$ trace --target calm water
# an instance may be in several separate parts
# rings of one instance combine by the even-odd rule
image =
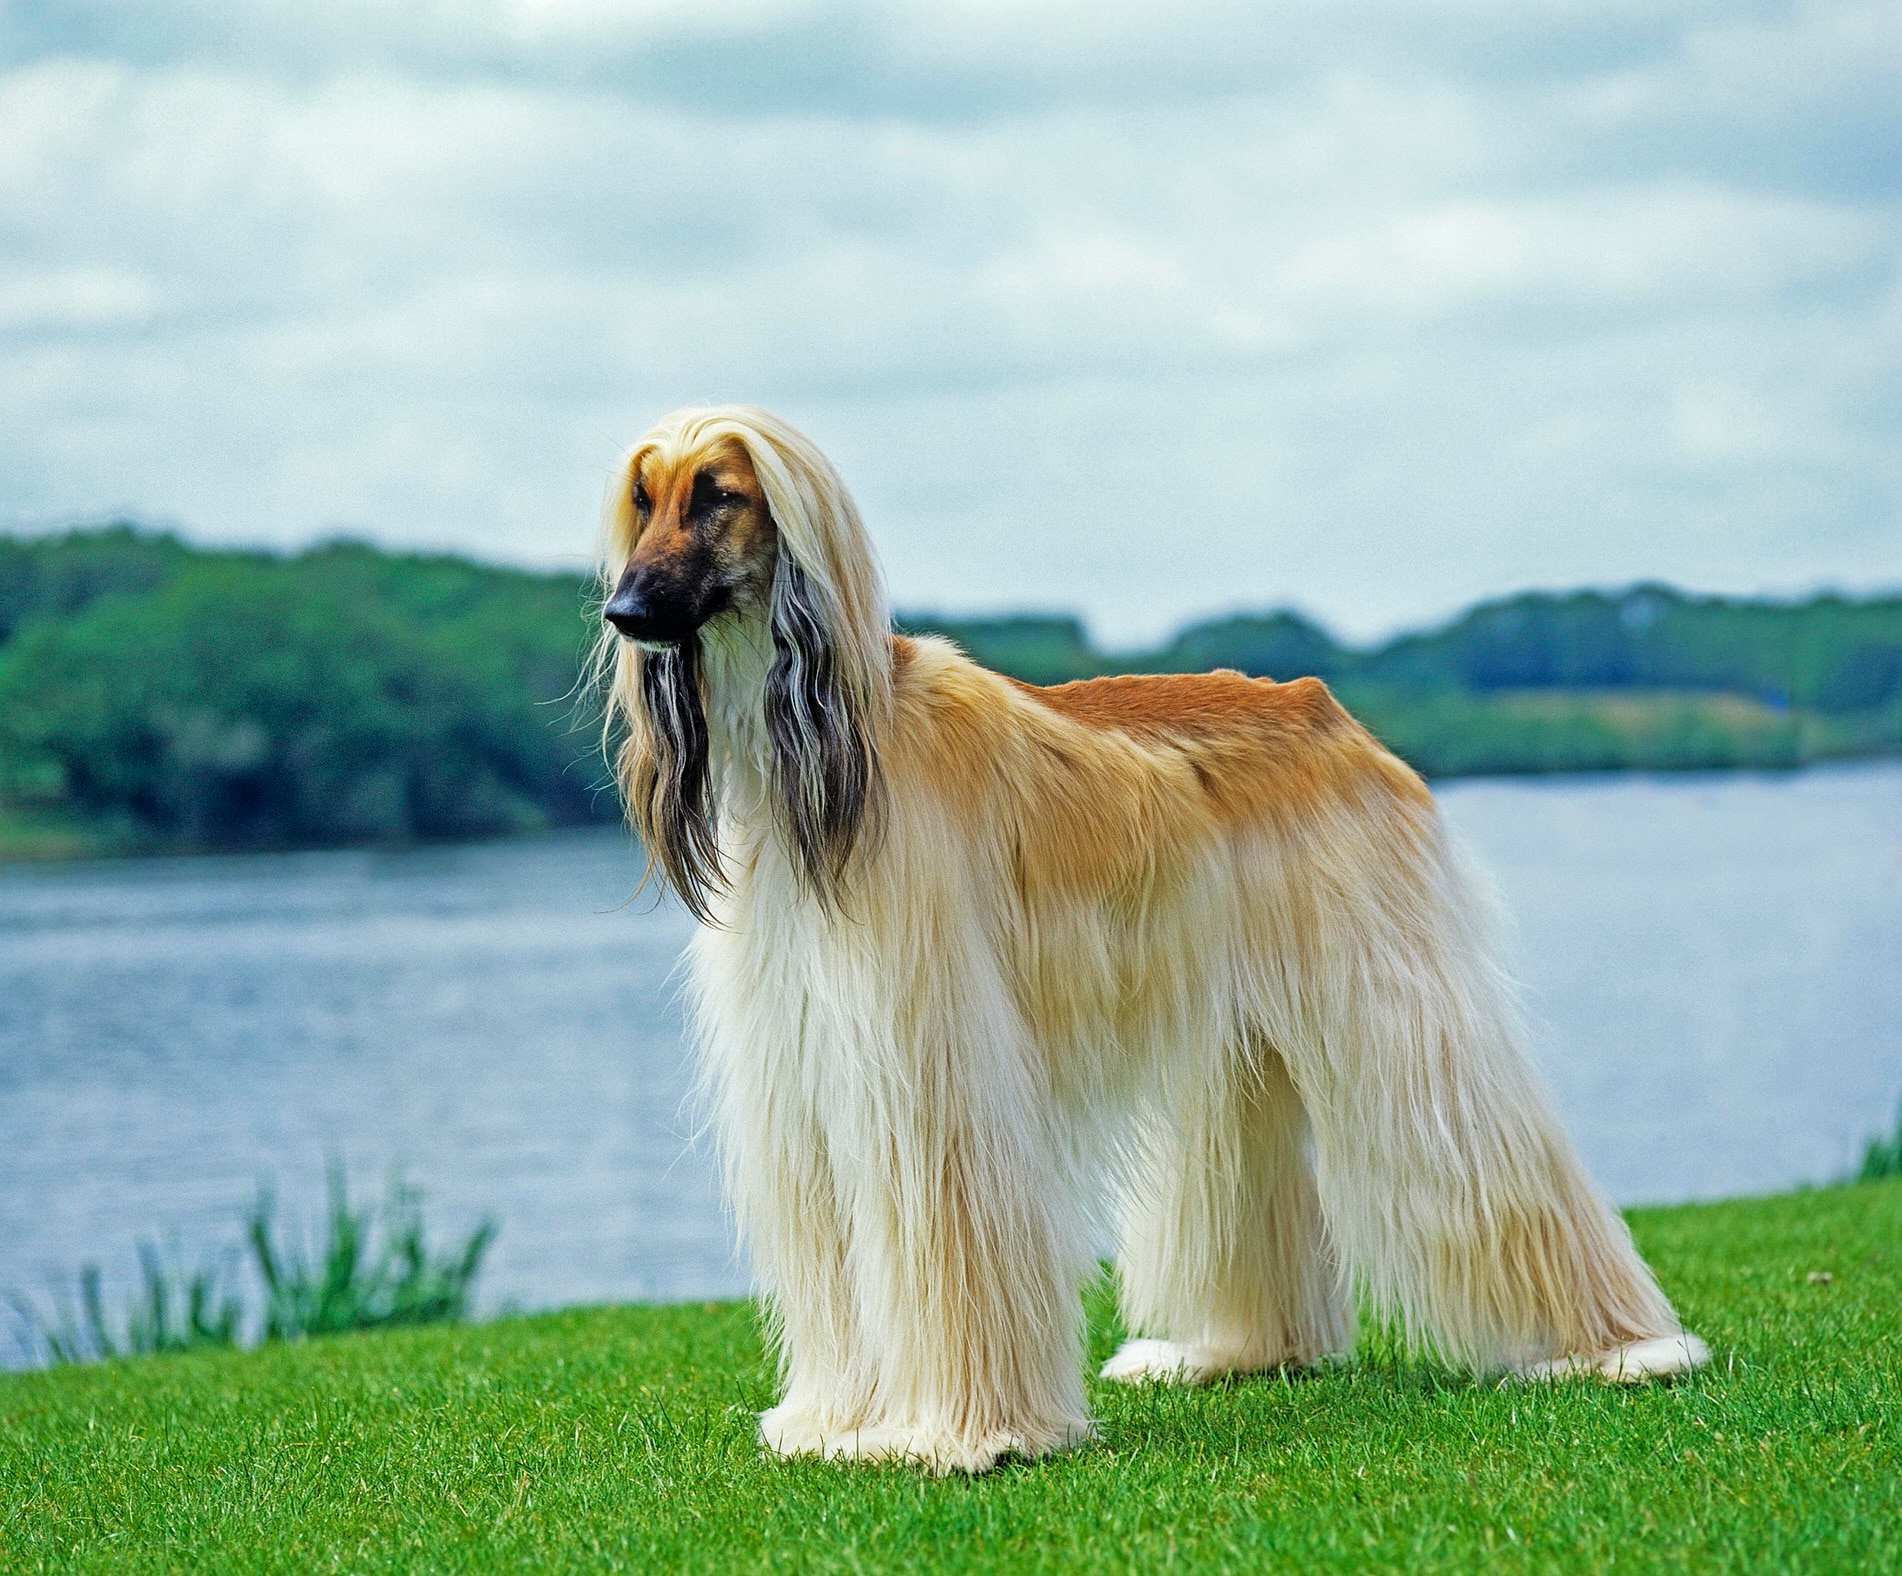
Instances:
[[[302,1211],[319,1200],[323,1156],[340,1153],[362,1187],[397,1162],[428,1191],[433,1221],[454,1228],[492,1210],[503,1224],[484,1282],[488,1305],[716,1295],[741,1289],[706,1159],[688,1146],[678,1008],[670,975],[691,923],[674,907],[626,901],[639,869],[625,837],[587,833],[523,843],[443,850],[154,861],[0,870],[0,1289],[38,1290],[91,1257],[125,1273],[134,1239],[170,1228],[189,1252],[226,1241],[262,1174]],[[1531,988],[1539,1055],[1587,1159],[1621,1202],[1657,1201],[1767,1191],[1840,1173],[1902,1096],[1902,765],[1792,775],[1497,781],[1449,785],[1443,802],[1517,913],[1519,970]]]

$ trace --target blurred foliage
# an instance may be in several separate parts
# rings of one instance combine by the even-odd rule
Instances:
[[[257,847],[476,836],[615,818],[581,677],[593,633],[590,581],[333,542],[295,556],[195,549],[173,537],[122,525],[0,542],[0,857],[143,848]],[[907,616],[900,627],[946,634],[991,668],[1043,685],[1112,672],[1235,669],[1260,677],[1322,676],[1387,743],[1428,774],[1774,766],[1902,748],[1902,598],[1855,600],[1825,595],[1794,603],[1696,597],[1648,584],[1622,592],[1532,593],[1479,605],[1443,627],[1356,650],[1296,613],[1240,614],[1190,625],[1153,652],[1100,653],[1077,618],[1047,615],[966,619]]]
[[[1890,1134],[1877,1136],[1867,1143],[1860,1167],[1853,1180],[1863,1182],[1897,1178],[1902,1178],[1902,1109],[1898,1109],[1895,1126]]]
[[[246,1219],[243,1243],[260,1304],[253,1310],[232,1267],[232,1251],[196,1267],[186,1267],[175,1242],[162,1252],[150,1242],[139,1243],[140,1287],[117,1316],[108,1311],[99,1266],[90,1262],[80,1271],[78,1305],[55,1293],[50,1310],[16,1293],[10,1295],[29,1359],[59,1365],[272,1341],[387,1327],[462,1322],[470,1315],[476,1278],[498,1227],[486,1218],[459,1244],[440,1251],[431,1247],[423,1219],[421,1192],[393,1174],[381,1208],[352,1204],[341,1164],[329,1167],[324,1228],[314,1247],[279,1225],[272,1190],[263,1186]]]
[[[582,578],[496,569],[446,557],[401,556],[337,542],[289,559],[264,554],[196,551],[115,530],[8,544],[0,596],[16,622],[0,653],[0,795],[27,807],[63,806],[103,823],[130,825],[152,847],[273,846],[486,835],[613,816],[612,795],[599,795],[594,733],[573,703],[589,632]],[[105,547],[128,549],[124,573],[114,573]]]
[[[264,1190],[247,1221],[247,1242],[265,1294],[263,1339],[287,1340],[360,1329],[462,1321],[469,1312],[475,1279],[498,1227],[485,1219],[458,1248],[439,1254],[431,1251],[423,1223],[421,1194],[398,1177],[392,1179],[381,1211],[351,1205],[341,1165],[332,1164],[329,1175],[326,1233],[321,1245],[309,1252],[292,1239],[279,1240],[272,1194]]]
[[[1313,675],[1333,682],[1352,665],[1352,654],[1338,645],[1326,630],[1297,614],[1285,611],[1267,614],[1243,614],[1195,624],[1179,632],[1164,650],[1141,662],[1149,671],[1192,672],[1228,667],[1253,676],[1284,678]]]
[[[12,1299],[31,1357],[56,1365],[236,1345],[243,1307],[226,1289],[223,1265],[186,1269],[174,1245],[164,1254],[148,1241],[139,1244],[140,1288],[117,1320],[107,1312],[99,1267],[88,1263],[81,1272],[78,1308],[58,1297],[50,1314],[15,1294]]]
[[[1411,689],[1454,688],[1479,693],[1552,688],[1718,691],[1757,697],[1767,704],[1835,716],[1876,711],[1902,703],[1902,598],[1855,601],[1827,594],[1797,604],[1688,596],[1663,586],[1645,585],[1620,593],[1525,594],[1475,607],[1441,630],[1401,637],[1351,665],[1366,681]]]
[[[192,552],[174,535],[143,531],[124,522],[58,536],[28,540],[0,537],[0,644],[4,644],[23,625],[35,618],[71,615],[109,594],[150,592],[172,577]]]

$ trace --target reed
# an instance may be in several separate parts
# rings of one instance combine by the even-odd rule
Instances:
[[[55,1293],[50,1314],[17,1296],[11,1299],[25,1329],[27,1351],[54,1365],[235,1345],[243,1318],[243,1304],[226,1289],[226,1262],[187,1270],[173,1241],[162,1251],[149,1241],[139,1243],[140,1288],[117,1317],[107,1312],[99,1266],[89,1262],[80,1272],[77,1305],[68,1297]]]
[[[272,1192],[262,1190],[246,1224],[252,1263],[264,1290],[263,1333],[264,1340],[294,1340],[314,1335],[391,1326],[462,1322],[468,1315],[481,1263],[498,1227],[485,1218],[460,1246],[440,1253],[430,1250],[422,1217],[422,1194],[399,1177],[392,1177],[381,1211],[351,1205],[342,1166],[329,1166],[326,1226],[322,1241],[311,1249],[289,1237],[279,1241]]]
[[[397,1326],[464,1322],[472,1312],[476,1280],[498,1225],[487,1217],[466,1237],[441,1249],[430,1245],[421,1191],[393,1173],[380,1206],[352,1203],[343,1166],[333,1161],[327,1169],[326,1208],[315,1240],[279,1219],[275,1190],[266,1182],[246,1215],[241,1242],[198,1265],[187,1265],[174,1238],[162,1249],[148,1240],[138,1243],[139,1287],[118,1311],[108,1308],[100,1266],[90,1261],[79,1272],[77,1294],[55,1289],[46,1302],[10,1295],[29,1362],[57,1366],[206,1348],[295,1341],[311,1336]]]
[[[1853,1180],[1861,1182],[1902,1177],[1902,1106],[1899,1106],[1894,1130],[1888,1136],[1878,1135],[1870,1140],[1865,1150],[1861,1165]]]

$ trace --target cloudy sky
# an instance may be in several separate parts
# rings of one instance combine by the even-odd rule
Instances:
[[[129,511],[207,540],[299,544],[337,531],[547,565],[587,563],[612,457],[665,409],[734,398],[775,406],[836,458],[872,521],[901,606],[1076,608],[1111,642],[1145,641],[1191,615],[1292,604],[1360,637],[1435,618],[1484,593],[1653,577],[1731,591],[1902,586],[1902,10],[1891,0],[1442,0],[900,5],[577,0],[0,0],[0,523],[31,528]]]

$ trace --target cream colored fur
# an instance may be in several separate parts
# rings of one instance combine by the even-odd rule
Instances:
[[[855,855],[840,912],[817,905],[776,828],[759,703],[772,653],[762,617],[742,610],[701,633],[724,887],[690,949],[694,1021],[728,1195],[768,1300],[783,1368],[782,1398],[760,1421],[764,1443],[784,1455],[911,1459],[937,1470],[983,1471],[1008,1452],[1032,1457],[1088,1438],[1079,1293],[1099,1230],[1112,1229],[1132,1341],[1103,1369],[1106,1378],[1188,1380],[1315,1362],[1352,1346],[1356,1286],[1420,1343],[1472,1368],[1629,1376],[1683,1371],[1703,1361],[1575,1154],[1530,1063],[1482,891],[1463,868],[1424,789],[1314,687],[1259,685],[1264,722],[1217,727],[1206,750],[1152,727],[1083,721],[934,640],[894,643],[861,627],[849,660],[874,678],[884,811]],[[883,607],[869,547],[831,467],[745,411],[723,412],[792,475],[779,542],[814,576],[850,576],[855,603]],[[633,651],[622,650],[616,705],[638,707]],[[611,575],[632,549],[625,535],[610,543]]]

